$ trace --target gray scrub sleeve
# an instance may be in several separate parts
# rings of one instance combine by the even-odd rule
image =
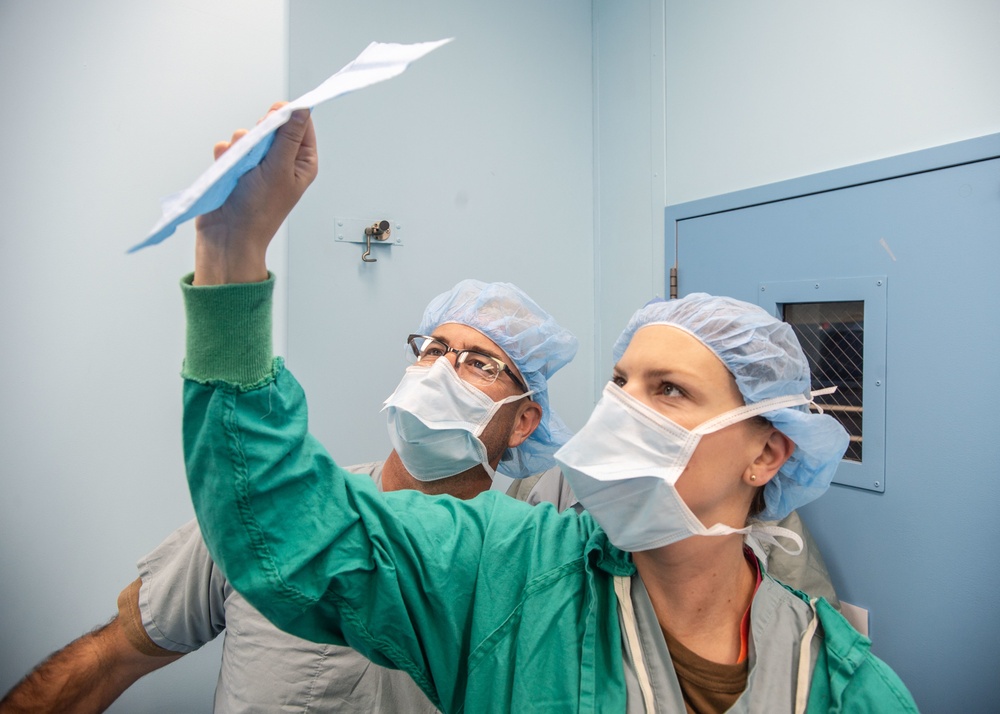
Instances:
[[[156,548],[137,562],[142,583],[139,593],[139,608],[144,629],[155,644],[165,649],[183,653],[194,651],[213,639],[225,629],[225,603],[228,585],[224,576],[211,559],[196,520],[193,519],[174,532]]]
[[[530,505],[537,505],[541,503],[553,503],[559,512],[571,507],[578,511],[583,510],[571,489],[560,468],[556,466],[538,475],[516,481],[507,493],[515,498],[526,502]]]

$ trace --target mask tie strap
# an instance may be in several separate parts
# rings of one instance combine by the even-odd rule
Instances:
[[[502,399],[495,403],[502,405],[523,399],[529,398],[536,393],[536,390],[529,390],[529,391],[519,394],[509,396]]]
[[[832,394],[838,388],[834,386],[802,394],[788,395],[769,398],[756,403],[731,410],[710,419],[692,431],[702,435],[715,432],[740,421],[772,411],[785,408],[803,405],[812,405],[822,414],[822,408],[814,402],[814,397]]]
[[[810,399],[808,403],[811,407],[815,408],[819,414],[823,414],[824,411],[821,405],[815,402],[815,397],[827,395],[835,393],[837,390],[837,385],[810,392]]]
[[[718,431],[728,426],[761,414],[778,409],[808,404],[811,398],[804,394],[797,394],[771,398],[749,405],[730,410],[710,419],[694,429],[693,432],[704,435]]]
[[[750,527],[750,534],[760,542],[770,544],[780,549],[789,555],[794,556],[800,555],[804,548],[803,540],[797,533],[789,529],[776,525],[768,525],[760,523],[753,523]],[[797,548],[790,548],[780,542],[779,538],[783,540],[787,539],[795,544]]]

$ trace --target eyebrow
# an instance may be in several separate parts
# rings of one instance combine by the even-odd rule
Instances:
[[[699,376],[696,372],[681,369],[659,368],[641,369],[637,375],[632,375],[633,379],[637,377],[649,381],[675,379],[688,380],[697,380]],[[613,369],[614,374],[620,376],[630,376],[616,365]]]

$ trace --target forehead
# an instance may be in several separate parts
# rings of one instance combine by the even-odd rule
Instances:
[[[635,371],[648,371],[671,370],[680,371],[708,380],[732,381],[733,377],[726,366],[716,354],[698,339],[685,330],[670,325],[646,325],[636,331],[618,364],[619,369]]]

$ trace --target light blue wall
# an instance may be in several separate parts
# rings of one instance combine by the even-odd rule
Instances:
[[[596,2],[593,31],[595,62],[594,85],[595,127],[595,192],[597,199],[597,229],[595,235],[595,298],[598,309],[595,322],[595,401],[611,373],[611,346],[633,311],[655,295],[664,295],[663,213],[665,178],[663,7],[660,2]]]
[[[4,692],[46,655],[112,616],[119,591],[136,577],[135,561],[193,514],[184,478],[180,446],[180,363],[183,347],[183,316],[177,281],[192,265],[192,232],[189,224],[163,245],[129,257],[124,250],[142,238],[159,217],[159,198],[184,188],[211,163],[213,143],[254,120],[274,99],[287,94],[284,4],[273,0],[214,0],[202,3],[95,0],[84,2],[0,0],[0,90],[6,105],[0,123],[0,184],[3,225],[0,259],[3,265],[0,370],[4,377],[0,431],[0,691]],[[119,712],[209,711],[220,658],[217,644],[141,682],[112,708]],[[281,264],[281,246],[272,258]]]
[[[434,296],[467,277],[516,283],[581,339],[579,357],[551,380],[551,398],[571,427],[579,428],[590,411],[593,367],[593,186],[590,5],[577,0],[455,3],[439,2],[292,3],[290,19],[291,82],[293,94],[310,87],[361,49],[370,38],[404,42],[454,37],[454,41],[413,65],[401,78],[350,96],[315,113],[321,153],[321,174],[290,220],[289,363],[309,393],[311,427],[339,461],[350,463],[384,458],[390,452],[381,405],[402,376],[404,337],[417,329],[424,305]],[[383,217],[400,226],[401,247],[374,246],[378,263],[361,263],[362,245],[335,241],[335,219],[344,217],[374,221]]]
[[[828,2],[717,0],[709,5],[699,0],[664,0],[666,52],[667,204],[673,204],[923,149],[1000,131],[1000,94],[990,91],[1000,59],[1000,4],[992,0],[844,0]]]

